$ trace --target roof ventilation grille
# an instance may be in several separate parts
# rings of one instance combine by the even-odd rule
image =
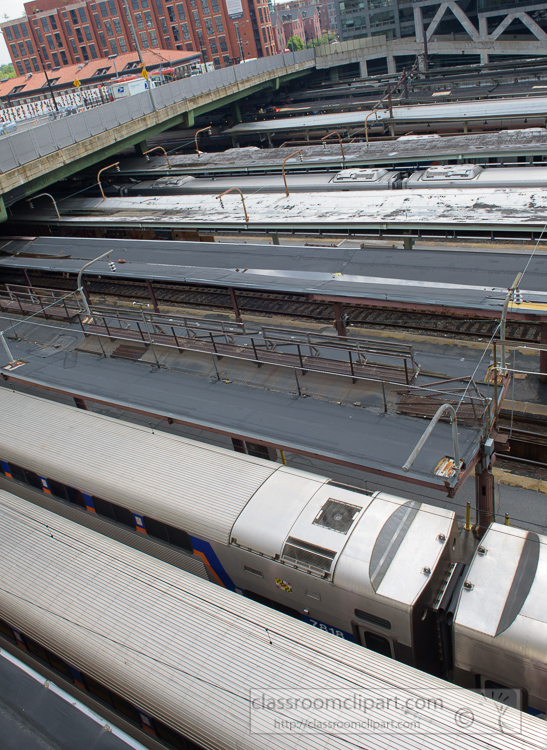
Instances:
[[[326,573],[330,571],[336,552],[325,548],[310,544],[302,540],[291,537],[289,537],[286,542],[283,550],[282,557],[285,561],[298,565],[298,567],[303,567],[320,571]]]
[[[347,534],[357,516],[361,512],[361,507],[356,506],[330,499],[323,505],[312,524],[324,527],[343,534]]]

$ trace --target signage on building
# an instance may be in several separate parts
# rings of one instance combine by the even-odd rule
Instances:
[[[241,0],[226,0],[226,6],[228,14],[231,19],[235,19],[242,18],[244,14],[243,13],[242,3]]]

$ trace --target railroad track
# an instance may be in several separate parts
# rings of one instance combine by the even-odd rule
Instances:
[[[349,325],[428,332],[447,337],[455,336],[476,339],[484,339],[492,336],[498,324],[496,320],[469,318],[461,318],[407,311],[378,309],[372,306],[344,304],[344,311],[349,315]],[[284,317],[302,320],[308,320],[328,325],[334,323],[334,312],[331,303],[311,301],[304,295],[237,290],[237,300],[242,313]],[[227,288],[153,282],[154,292],[160,306],[195,308],[202,316],[204,310],[227,312],[233,314],[232,302]],[[133,282],[125,280],[117,282],[88,277],[88,290],[97,302],[125,302],[150,303],[150,296],[145,283],[140,281]],[[516,341],[535,343],[540,341],[540,326],[532,323],[516,323],[508,322],[506,338]],[[67,291],[74,288],[74,281],[52,273],[43,282],[44,286]],[[34,280],[35,286],[42,285]]]

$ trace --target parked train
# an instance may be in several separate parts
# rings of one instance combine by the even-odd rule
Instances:
[[[32,659],[53,683],[60,681],[73,695],[91,694],[114,723],[119,723],[148,747],[168,747],[180,750],[349,750],[405,748],[409,750],[527,750],[547,746],[547,724],[495,703],[484,696],[467,691],[312,628],[139,552],[6,492],[0,490],[0,549],[3,563],[0,593],[0,644],[26,661]]]
[[[202,578],[293,615],[321,629],[412,666],[456,679],[463,685],[523,689],[523,705],[532,712],[545,714],[547,697],[544,669],[547,642],[546,539],[532,532],[494,525],[483,539],[469,570],[456,559],[457,521],[450,511],[388,494],[346,487],[321,476],[150,429],[0,388],[3,428],[0,438],[0,486],[60,514],[158,556]]]
[[[390,170],[383,168],[348,168],[335,173],[296,173],[287,175],[287,183],[291,192],[358,191],[367,190],[475,188],[519,188],[530,189],[547,187],[547,167],[537,167],[485,168],[478,165],[444,165],[418,170],[408,176],[406,172]],[[106,186],[105,190],[109,195],[132,196],[149,196],[203,194],[220,194],[234,186],[234,177],[205,178],[186,175],[177,177],[171,176],[121,185]],[[237,177],[237,187],[244,193],[268,193],[285,192],[285,186],[281,175],[250,175]]]

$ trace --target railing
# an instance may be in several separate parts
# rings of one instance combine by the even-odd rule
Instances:
[[[188,100],[231,85],[238,84],[264,73],[272,73],[272,78],[283,74],[287,69],[305,63],[312,63],[315,57],[314,49],[273,56],[169,83],[146,92],[102,105],[90,110],[38,126],[31,131],[13,133],[3,138],[0,153],[0,174],[16,168],[44,156],[114,128],[158,111],[177,103],[184,103]]]
[[[266,365],[277,368],[279,374],[274,378],[266,371],[262,379],[258,374],[258,386],[286,393],[291,391],[290,381],[282,373],[292,373],[298,396],[313,396],[361,406],[370,410],[419,418],[431,418],[442,404],[451,403],[456,410],[459,423],[479,426],[484,430],[490,416],[492,399],[486,396],[471,382],[463,389],[454,381],[433,383],[426,387],[413,384],[419,372],[411,346],[387,343],[358,337],[339,337],[294,329],[248,326],[242,323],[157,313],[144,310],[123,309],[100,306],[93,307],[90,314],[83,310],[75,292],[5,284],[0,290],[0,308],[23,315],[1,332],[5,339],[25,337],[32,339],[32,327],[18,328],[23,322],[66,332],[48,321],[55,318],[63,318],[78,326],[86,340],[93,336],[98,343],[96,353],[111,357],[120,346],[132,354],[118,353],[114,356],[150,360],[149,351],[157,366],[195,372],[195,360],[171,359],[165,364],[165,351],[194,352],[210,358],[211,372],[217,380],[239,381],[252,384],[253,378],[239,366],[244,361],[259,369]],[[84,350],[93,351],[93,344]],[[392,358],[400,365],[390,364]],[[40,323],[39,316],[48,319]],[[143,347],[135,352],[135,345]]]

